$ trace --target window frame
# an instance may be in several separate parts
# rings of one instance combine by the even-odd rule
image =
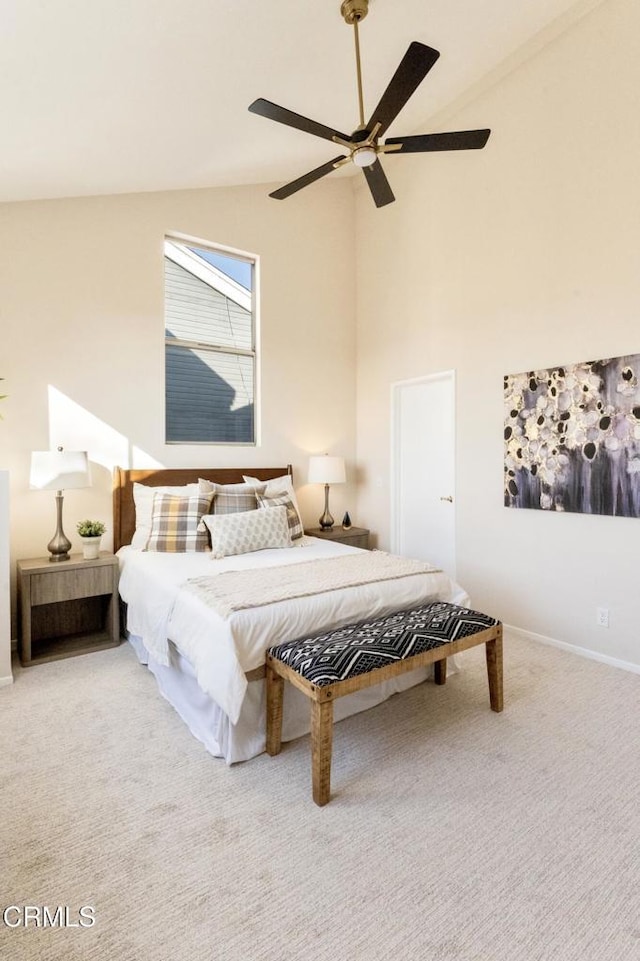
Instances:
[[[260,445],[260,376],[259,269],[259,255],[179,233],[168,233],[164,235],[163,250],[164,322],[164,362],[165,366],[164,387],[164,443],[169,446],[211,446],[256,447]],[[181,349],[203,351],[219,356],[244,356],[253,360],[253,438],[249,440],[170,440],[167,436],[167,418],[168,404],[166,366],[168,346]],[[166,336],[166,325],[167,283],[165,263],[168,259],[188,270],[180,261],[167,256],[167,245],[180,252],[184,248],[198,248],[220,256],[242,261],[251,266],[251,288],[247,293],[251,318],[251,348],[245,348]],[[187,249],[183,251],[185,261],[192,257],[195,263],[199,258]],[[198,278],[198,272],[189,270]]]

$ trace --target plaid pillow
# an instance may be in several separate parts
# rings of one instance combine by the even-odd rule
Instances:
[[[227,514],[243,512],[257,509],[258,505],[256,498],[256,493],[263,493],[266,486],[256,487],[242,483],[223,485],[199,478],[199,488],[201,493],[212,493],[214,497],[211,512],[215,514]]]
[[[266,496],[258,493],[256,496],[260,508],[269,508],[285,506],[287,510],[287,520],[292,541],[302,537],[304,532],[302,522],[291,497],[288,493],[284,493],[271,497]]]
[[[146,551],[165,552],[186,552],[205,551],[209,548],[208,533],[202,521],[202,517],[208,512],[213,494],[195,494],[185,497],[155,493],[153,501],[151,529],[146,545]]]
[[[150,533],[154,494],[158,493],[177,495],[184,497],[199,493],[197,483],[187,485],[154,487],[134,482],[133,491],[135,510],[135,531],[131,543],[132,547],[144,550]]]

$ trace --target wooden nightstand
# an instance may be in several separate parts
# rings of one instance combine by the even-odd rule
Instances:
[[[339,525],[337,525],[330,529],[312,528],[314,529],[305,529],[305,534],[311,536],[330,540],[346,544],[363,549],[369,549],[369,530],[357,527],[352,527],[346,530]]]
[[[119,642],[118,576],[119,572],[118,559],[112,554],[103,551],[96,560],[84,560],[81,555],[73,555],[69,561],[53,563],[46,558],[41,558],[18,561],[18,598],[20,618],[20,659],[23,666],[27,666],[117,646]]]

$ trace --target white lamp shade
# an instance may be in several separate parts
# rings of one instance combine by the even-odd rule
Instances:
[[[323,456],[311,456],[309,460],[308,483],[336,484],[346,482],[346,475],[344,458],[336,456],[321,455]]]
[[[40,490],[60,490],[82,488],[91,486],[91,479],[87,453],[83,451],[71,451],[58,450],[54,451],[36,451],[31,454],[30,488]]]

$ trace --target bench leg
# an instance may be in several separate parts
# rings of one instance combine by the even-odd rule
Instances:
[[[438,685],[442,685],[446,683],[447,669],[447,658],[442,659],[434,662],[434,682]]]
[[[503,650],[502,633],[501,629],[496,639],[486,643],[486,657],[491,709],[496,712],[502,712],[503,708]]]
[[[284,679],[279,675],[267,663],[266,670],[266,700],[267,704],[266,717],[266,750],[269,755],[274,756],[280,753],[281,745],[283,702]]]
[[[312,763],[312,783],[313,799],[316,804],[322,806],[328,803],[330,796],[331,761],[332,753],[333,717],[333,701],[311,701],[311,741]]]

